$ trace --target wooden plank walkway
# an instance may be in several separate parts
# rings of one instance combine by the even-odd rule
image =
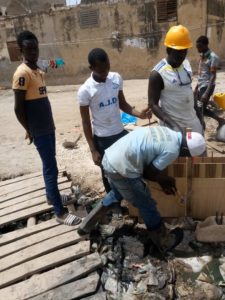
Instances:
[[[80,236],[77,232],[78,225],[70,227],[58,224],[54,218],[35,225],[0,235],[0,299],[20,300],[31,299],[41,300],[42,299],[81,299],[94,296],[99,284],[99,276],[96,271],[101,265],[101,260],[98,253],[90,254],[90,242],[87,236]],[[53,208],[46,203],[45,191],[42,175],[38,172],[5,181],[0,183],[0,229],[20,220],[26,220],[32,216],[51,211]],[[62,171],[59,176],[59,187],[60,191],[67,190],[71,185],[71,183]]]
[[[28,219],[29,217],[52,211],[52,206],[49,206],[46,201],[45,186],[43,178],[39,173],[35,173],[34,177],[26,175],[24,179],[22,176],[17,182],[16,179],[10,180],[10,182],[4,181],[4,185],[0,185],[0,228],[14,222],[25,219]],[[65,175],[64,177],[65,172],[61,171],[59,175],[58,182],[59,190],[62,191],[69,189],[71,185],[71,183]]]

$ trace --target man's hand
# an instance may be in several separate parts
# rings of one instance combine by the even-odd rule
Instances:
[[[204,106],[205,103],[206,105],[209,99],[208,95],[203,94],[200,100]]]
[[[28,140],[28,144],[27,142],[28,145],[32,144],[33,140],[33,138],[30,134],[29,132],[26,132],[25,136],[25,140]]]
[[[140,111],[140,113],[139,118],[142,119],[149,119],[150,120],[152,116],[152,112],[150,108],[147,108]]]
[[[92,157],[93,161],[95,164],[96,165],[100,166],[101,164],[101,157],[100,153],[96,150],[95,150],[90,153],[92,153]]]
[[[163,189],[164,193],[168,194],[172,194],[175,195],[176,191],[177,191],[175,178],[174,178],[170,176],[164,175],[160,175],[157,180],[162,189]]]

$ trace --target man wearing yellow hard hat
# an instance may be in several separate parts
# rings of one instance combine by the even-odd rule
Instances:
[[[192,47],[192,43],[188,29],[181,25],[170,27],[165,37],[164,44],[167,48],[167,57],[163,59],[155,66],[151,72],[149,80],[148,97],[149,105],[152,109],[153,113],[161,120],[161,124],[177,131],[185,132],[187,128],[192,128],[193,131],[203,134],[203,129],[194,107],[194,97],[191,84],[192,82],[192,70],[189,62],[186,58],[188,49]]]

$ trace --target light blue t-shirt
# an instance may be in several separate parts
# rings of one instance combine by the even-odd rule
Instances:
[[[219,66],[219,58],[214,52],[209,49],[206,53],[202,54],[201,55],[200,64],[199,62],[198,81],[198,88],[199,90],[204,87],[207,87],[209,84],[210,79],[212,72],[211,74],[211,70],[212,68],[217,69]]]
[[[182,140],[182,135],[180,132],[176,132],[166,127],[156,126],[158,127],[141,127],[126,135],[113,144],[112,146],[105,150],[105,154],[102,163],[105,170],[110,173],[115,172],[125,177],[132,178],[136,178],[142,176],[144,167],[151,163],[159,170],[163,170],[178,157]]]

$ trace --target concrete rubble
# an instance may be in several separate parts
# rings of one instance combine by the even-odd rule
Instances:
[[[159,300],[174,299],[191,300],[189,299],[202,300],[209,300],[225,299],[225,257],[224,259],[225,252],[223,244],[204,244],[195,240],[195,230],[197,222],[190,218],[179,218],[171,220],[167,226],[172,228],[178,224],[184,228],[184,240],[173,253],[169,253],[168,257],[164,258],[154,248],[149,240],[146,228],[136,220],[123,213],[122,219],[115,218],[112,212],[109,224],[100,224],[91,235],[92,245],[92,251],[97,251],[100,253],[103,265],[101,272],[101,284],[108,300],[132,300],[155,299]]]

